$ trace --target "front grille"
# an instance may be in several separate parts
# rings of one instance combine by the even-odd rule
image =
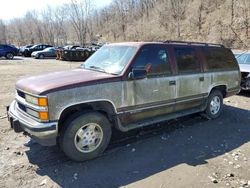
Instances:
[[[18,97],[19,96],[23,98],[25,98],[25,93],[19,90],[17,90]]]
[[[18,102],[17,102],[19,109],[20,109],[25,112],[26,112],[26,107],[22,104]]]

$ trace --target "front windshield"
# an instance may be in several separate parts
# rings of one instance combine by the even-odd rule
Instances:
[[[241,54],[243,55],[238,55],[236,58],[239,64],[249,64],[250,66],[250,54]]]
[[[132,58],[136,51],[136,47],[131,46],[113,45],[106,45],[102,47],[89,58],[85,63],[81,65],[82,68],[87,69],[104,72],[111,74],[120,74],[128,63],[131,58]]]

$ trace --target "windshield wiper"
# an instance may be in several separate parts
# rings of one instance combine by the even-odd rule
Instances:
[[[95,70],[109,74],[115,75],[119,75],[115,73],[112,73],[105,71],[106,70],[102,68],[97,66],[90,66],[87,68],[84,66],[83,68],[93,70]]]
[[[105,69],[102,68],[97,66],[91,66],[88,68],[92,69],[99,70],[103,72],[106,72]]]

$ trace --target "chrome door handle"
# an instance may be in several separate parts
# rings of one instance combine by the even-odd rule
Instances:
[[[169,81],[169,85],[176,85],[176,81],[174,79],[173,81]]]

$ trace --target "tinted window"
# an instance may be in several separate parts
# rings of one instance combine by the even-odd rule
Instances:
[[[225,48],[219,48],[213,47],[215,48],[209,48],[203,49],[204,54],[206,61],[206,66],[208,71],[211,70],[215,70],[230,69],[238,67],[234,61],[234,57],[230,50],[229,50]]]
[[[166,48],[163,46],[149,45],[151,46],[146,46],[141,49],[133,64],[133,68],[141,68],[144,69],[145,67],[148,72],[148,76],[152,76],[163,75],[171,74],[171,70],[170,65],[168,54]]]
[[[195,50],[192,48],[185,47],[181,47],[179,48],[175,48],[175,55],[177,63],[178,68],[178,72],[181,73],[188,73],[199,72],[200,70],[200,66],[197,58],[195,54]]]

